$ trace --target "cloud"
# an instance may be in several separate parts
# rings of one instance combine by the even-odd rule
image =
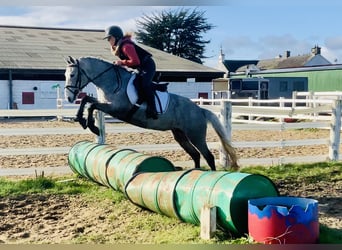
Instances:
[[[325,46],[326,45],[328,49],[335,50],[342,50],[342,36],[337,36],[333,37],[330,37],[326,38],[325,42]]]
[[[13,0],[9,2],[7,1],[2,1],[1,3],[8,6],[11,5],[25,6],[34,5],[60,5],[58,6],[67,5],[71,5],[76,6],[83,5],[81,6],[88,5],[100,5],[123,6],[180,6],[184,6],[217,5],[221,6],[229,3],[233,0],[162,0],[164,1],[158,0],[144,0],[143,2],[140,0],[95,0],[97,1],[89,0],[61,0],[57,1],[53,0],[29,0],[31,1],[23,0]]]
[[[311,49],[314,45],[310,42],[304,39],[299,39],[290,34],[282,34],[284,35],[272,36],[265,36],[259,39],[259,43],[261,47],[261,52],[259,55],[259,59],[268,58],[273,58],[279,55],[283,55],[286,51],[290,51],[291,55],[294,56],[306,54],[310,53]]]
[[[88,29],[103,29],[108,26],[115,24],[120,26],[127,31],[135,31],[136,18],[143,15],[146,12],[147,14],[165,7],[139,6],[90,6],[79,7],[73,6],[31,6],[23,9],[26,9],[19,15],[6,15],[3,12],[0,18],[0,24],[5,25],[34,26],[43,27],[81,28]]]
[[[256,41],[247,36],[229,36],[225,37],[222,43],[222,47],[223,51],[226,56],[226,59],[254,59],[252,58],[255,53],[251,53],[251,49],[257,49],[259,45],[258,45]]]
[[[311,48],[316,45],[305,39],[299,39],[290,34],[283,34],[281,35],[270,35],[252,38],[248,36],[226,37],[222,44],[224,51],[226,54],[226,58],[230,57],[230,59],[267,59],[274,58],[285,53],[285,51],[290,51],[291,55],[294,56],[306,54],[311,53]],[[237,56],[239,58],[233,58]]]

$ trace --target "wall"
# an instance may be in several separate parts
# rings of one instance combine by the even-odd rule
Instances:
[[[252,73],[252,76],[257,77],[257,76],[266,78],[269,77],[308,77],[308,91],[342,91],[342,67],[339,68],[314,70],[286,72],[278,72],[270,73],[264,72]],[[233,77],[242,77],[246,74],[237,74]]]
[[[49,81],[27,80],[13,80],[13,100],[17,105],[18,109],[26,110],[33,109],[55,109],[57,104],[56,100],[57,96],[57,89],[53,86],[60,85],[60,97],[64,99],[64,81]],[[207,93],[209,98],[211,97],[211,82],[171,82],[168,87],[169,92],[184,96],[190,98],[199,98],[199,93]],[[8,109],[9,103],[9,82],[6,80],[0,80],[0,109]],[[96,97],[96,87],[90,83],[83,91]],[[27,100],[32,102],[32,104],[23,104],[23,93],[26,93]]]
[[[9,95],[8,84],[9,84],[7,80],[0,80],[0,109],[7,109],[8,107],[9,99]]]
[[[57,100],[57,90],[56,86],[59,85],[60,97],[64,99],[64,81],[49,81],[27,80],[13,80],[13,102],[15,102],[18,109],[26,110],[35,109],[56,109],[57,105],[56,98]],[[9,105],[9,82],[6,80],[0,80],[0,109],[8,109]],[[96,93],[96,90],[94,86],[88,86],[83,90],[89,93]]]
[[[191,99],[195,99],[199,98],[199,93],[207,93],[209,98],[211,98],[211,93],[212,83],[210,82],[173,82],[169,84],[168,88],[168,92],[183,96]]]

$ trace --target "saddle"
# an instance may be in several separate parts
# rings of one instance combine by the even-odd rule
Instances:
[[[141,86],[142,76],[139,74],[138,73],[133,81],[133,83],[134,85],[137,90],[138,94],[138,102],[141,98],[141,102],[145,101],[142,92]],[[153,81],[151,84],[152,92],[153,90],[155,97],[156,95],[156,91],[165,92],[167,92],[167,86],[169,85],[168,81],[167,83],[158,83]]]
[[[129,111],[126,117],[127,120],[130,120],[133,115],[144,103],[146,101],[142,91],[141,84],[141,76],[138,74],[132,74],[132,76],[128,83],[127,88],[127,95],[130,101],[133,105],[132,109]],[[154,94],[156,106],[156,110],[159,114],[164,113],[167,108],[169,100],[169,95],[167,91],[167,87],[169,83],[162,83],[152,82],[151,85],[152,90]]]

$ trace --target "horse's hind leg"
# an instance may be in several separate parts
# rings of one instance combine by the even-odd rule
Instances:
[[[215,163],[215,159],[213,155],[210,151],[207,145],[206,140],[206,127],[203,133],[200,133],[197,130],[197,133],[196,134],[190,133],[187,135],[187,137],[195,148],[201,153],[207,162],[211,170],[215,171],[216,169]]]
[[[184,132],[178,129],[173,129],[172,131],[174,138],[180,145],[191,157],[194,160],[195,164],[195,168],[200,168],[200,154],[196,148],[192,145],[187,137]]]

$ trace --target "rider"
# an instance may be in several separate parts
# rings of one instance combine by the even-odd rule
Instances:
[[[112,53],[120,58],[120,60],[115,61],[114,64],[119,65],[126,66],[131,68],[138,69],[141,75],[142,80],[141,85],[144,97],[147,103],[146,116],[148,118],[158,119],[158,114],[155,107],[155,102],[154,93],[152,87],[152,80],[155,74],[156,68],[155,63],[153,59],[151,54],[134,43],[131,39],[131,34],[125,34],[124,36],[122,29],[118,26],[110,26],[105,29],[105,35],[104,39],[107,39],[111,47]]]

